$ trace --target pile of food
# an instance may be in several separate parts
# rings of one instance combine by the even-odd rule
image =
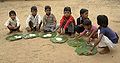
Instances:
[[[50,38],[55,37],[57,33],[43,33],[41,36],[41,38]]]
[[[67,37],[63,36],[59,35],[61,36],[57,36],[50,39],[50,41],[52,41],[54,43],[61,43],[59,44],[64,43],[68,40]]]
[[[15,35],[11,35],[7,37],[6,36],[6,40],[13,41],[17,40],[22,39],[23,34],[13,34]]]
[[[38,37],[39,35],[35,33],[31,33],[27,34],[24,34],[23,37],[25,39],[30,39]]]

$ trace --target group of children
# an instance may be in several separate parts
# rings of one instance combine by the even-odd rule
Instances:
[[[75,34],[79,35],[79,37],[86,35],[89,39],[88,38],[88,43],[90,43],[93,39],[97,38],[97,40],[94,44],[93,49],[92,47],[91,52],[98,44],[99,46],[99,47],[103,48],[103,50],[99,52],[102,54],[109,53],[110,51],[110,47],[114,47],[114,44],[117,44],[118,42],[119,37],[118,37],[117,33],[116,33],[109,28],[108,25],[108,20],[107,16],[103,15],[98,15],[97,18],[97,25],[98,23],[99,27],[97,27],[93,25],[92,26],[92,22],[88,17],[88,10],[86,9],[81,9],[80,12],[80,16],[81,17],[77,18],[77,23],[76,25],[74,17],[71,15],[72,11],[71,13],[71,8],[67,6],[67,7],[64,8],[64,16],[63,14],[61,21],[60,19],[60,24],[58,29],[57,30],[58,33],[62,35],[62,34],[66,34],[72,37],[76,36]],[[51,12],[51,7],[49,6],[45,6],[45,10],[46,14],[44,16],[42,20],[41,16],[36,12],[38,11],[36,6],[32,6],[31,9],[31,14],[27,17],[26,24],[26,29],[28,32],[35,31],[40,31],[40,29],[43,22],[43,31],[46,32],[54,32],[56,28],[57,21],[55,17]],[[10,17],[5,24],[10,31],[11,34],[14,31],[22,32],[20,30],[20,25],[19,20],[16,15],[16,12],[13,10],[12,9],[9,13],[9,17]]]

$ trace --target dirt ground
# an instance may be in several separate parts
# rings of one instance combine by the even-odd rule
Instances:
[[[25,40],[24,39],[12,42],[5,40],[5,36],[6,37],[8,32],[9,32],[4,25],[4,24],[9,17],[8,16],[8,12],[12,9],[14,9],[17,13],[18,18],[20,19],[21,29],[24,32],[22,33],[26,33],[25,28],[25,21],[27,17],[30,13],[30,10],[31,6],[36,5],[38,8],[38,15],[39,13],[42,17],[45,13],[44,10],[44,6],[46,5],[50,5],[52,8],[52,13],[56,16],[58,24],[63,14],[63,8],[66,6],[70,6],[72,10],[72,14],[76,20],[77,17],[79,17],[79,10],[82,8],[87,8],[89,11],[89,17],[94,23],[95,25],[97,15],[102,14],[104,14],[108,16],[109,18],[109,27],[110,27],[120,35],[120,28],[119,30],[120,24],[120,1],[118,0],[59,0],[51,0],[53,1],[47,0],[41,0],[39,1],[10,1],[0,2],[0,63],[118,63],[120,62],[119,57],[120,59],[120,46],[118,42],[117,46],[110,52],[112,53],[101,55],[98,52],[96,55],[90,56],[81,56],[77,55],[74,51],[76,49],[69,46],[65,43],[66,44],[54,44],[47,39],[37,38],[33,39]]]

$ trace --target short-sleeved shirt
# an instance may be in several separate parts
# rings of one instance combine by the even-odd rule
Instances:
[[[82,33],[79,33],[82,35],[86,32],[92,32],[98,29],[97,28],[96,26],[92,26],[90,30],[85,29]]]
[[[28,16],[26,22],[26,27],[29,27],[29,22],[31,21],[33,23],[33,27],[34,27],[40,24],[41,20],[42,20],[40,15],[36,15],[35,18],[32,14]]]
[[[10,18],[8,19],[4,25],[6,26],[10,25],[14,25],[18,27],[20,25],[19,20],[16,16],[14,20],[13,20]]]
[[[104,28],[106,27],[100,27],[100,34],[102,34],[109,38],[113,43],[116,43],[116,39],[117,41],[118,39],[115,32],[114,32],[108,27]]]
[[[97,28],[96,26],[92,26],[90,30],[85,29],[84,31],[88,32],[92,32],[98,29]]]
[[[49,24],[53,24],[56,20],[55,16],[52,14],[51,13],[48,17],[48,15],[44,15],[43,19],[43,23],[47,24],[45,25]]]

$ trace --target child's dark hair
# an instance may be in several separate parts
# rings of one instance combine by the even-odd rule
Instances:
[[[80,14],[83,14],[89,10],[83,8],[80,10]]]
[[[71,14],[71,8],[67,6],[67,7],[64,8],[64,12],[67,11],[69,11]]]
[[[97,18],[97,24],[103,27],[107,27],[108,25],[108,17],[104,15],[98,15]]]
[[[37,11],[37,7],[36,6],[32,6],[31,9],[31,13],[33,11]]]
[[[9,13],[9,15],[10,17],[12,13],[13,14],[16,16],[16,12],[13,10],[12,9]]]
[[[50,9],[51,11],[51,8],[48,4],[46,7],[45,5],[45,10]]]
[[[83,20],[83,25],[88,26],[88,25],[92,25],[91,20],[87,19]]]

